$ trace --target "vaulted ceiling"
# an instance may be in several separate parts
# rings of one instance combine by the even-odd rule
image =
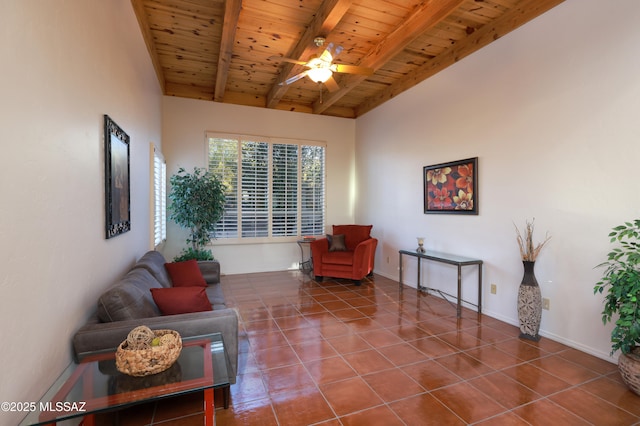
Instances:
[[[559,4],[565,0],[131,0],[162,90],[165,95],[260,107],[353,118],[361,115],[480,49]],[[309,68],[293,61],[305,62],[322,53],[329,43],[342,47],[342,52],[334,59],[334,63],[370,68],[370,75],[332,73],[337,86],[316,83],[305,77],[287,84],[287,80]],[[313,42],[318,36],[327,40],[320,48]]]

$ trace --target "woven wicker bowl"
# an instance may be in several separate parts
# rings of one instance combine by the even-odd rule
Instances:
[[[632,391],[638,395],[640,395],[640,348],[636,348],[628,354],[620,354],[618,362],[618,367],[624,382]]]
[[[140,377],[147,376],[165,371],[173,365],[179,356],[182,348],[182,341],[178,332],[171,330],[154,330],[155,337],[161,337],[166,334],[172,334],[177,338],[175,344],[167,344],[146,349],[134,350],[128,348],[128,344],[126,340],[118,346],[115,357],[117,370],[123,373],[131,376]]]

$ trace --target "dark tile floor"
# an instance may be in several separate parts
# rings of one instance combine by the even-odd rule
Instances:
[[[454,307],[438,297],[418,293],[407,287],[400,293],[397,282],[377,275],[356,288],[349,280],[328,280],[319,284],[297,271],[224,276],[222,280],[228,304],[238,309],[241,319],[239,373],[237,383],[231,387],[231,404],[229,409],[216,409],[216,425],[465,425],[640,425],[640,398],[629,391],[622,383],[615,365],[545,338],[537,343],[518,339],[518,328],[466,309],[461,320],[456,319]],[[203,421],[203,396],[197,394],[121,412],[116,423],[124,425],[201,425]],[[114,415],[99,417],[98,425],[113,423]],[[221,407],[220,395],[216,395],[216,406]]]

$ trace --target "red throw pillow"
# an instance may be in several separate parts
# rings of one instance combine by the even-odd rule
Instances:
[[[196,260],[189,260],[189,261],[169,263],[165,263],[165,267],[171,279],[173,287],[182,287],[197,286],[206,287],[207,284],[199,268]]]
[[[171,315],[207,311],[212,311],[212,306],[207,296],[205,288],[197,287],[175,287],[173,288],[154,288],[150,289],[154,300],[159,309],[163,315]]]

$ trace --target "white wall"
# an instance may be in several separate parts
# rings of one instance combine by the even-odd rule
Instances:
[[[417,236],[427,236],[426,248],[484,259],[484,311],[490,315],[517,324],[517,290],[523,272],[515,239],[514,222],[521,227],[527,219],[535,218],[537,239],[542,239],[546,230],[553,236],[535,266],[543,297],[550,298],[550,311],[543,311],[542,334],[605,358],[609,356],[609,328],[601,324],[602,297],[593,296],[593,287],[602,272],[593,268],[604,260],[610,247],[607,236],[611,227],[639,216],[640,200],[637,196],[637,169],[640,156],[640,58],[636,53],[640,44],[640,31],[635,21],[640,14],[640,3],[633,0],[619,0],[606,7],[598,0],[569,0],[537,19],[357,120],[357,221],[374,223],[374,232],[381,240],[376,260],[377,272],[398,279],[398,249],[415,249]],[[423,215],[422,166],[479,156],[479,216]],[[442,287],[455,282],[455,270],[429,265],[430,277]],[[415,261],[406,261],[407,277],[415,285]],[[473,300],[474,274],[465,275],[465,287]],[[497,283],[497,295],[489,294],[489,283]]]
[[[161,93],[129,0],[91,1],[80,0],[58,1],[21,0],[4,2],[0,16],[0,53],[3,58],[0,82],[0,145],[0,294],[0,322],[2,326],[2,349],[0,353],[0,401],[37,401],[69,363],[71,336],[94,309],[98,294],[125,271],[149,246],[149,142],[161,143]],[[132,231],[109,240],[105,240],[103,114],[109,114],[131,137],[131,199]],[[16,424],[26,413],[0,413],[0,424]]]
[[[191,172],[194,166],[203,167],[207,166],[205,139],[205,131],[297,139],[321,140],[327,143],[326,160],[327,210],[326,216],[327,232],[332,224],[353,223],[354,211],[355,120],[313,115],[169,97],[164,97],[163,108],[163,153],[166,159],[168,176],[175,174],[180,166]],[[222,239],[215,240],[212,250],[215,257],[220,261],[222,274],[230,274],[282,270],[297,268],[301,255],[294,238],[288,243],[258,243],[251,241],[240,244],[230,244]],[[179,253],[185,246],[186,232],[169,222],[167,243],[163,250],[166,257],[170,259]]]

